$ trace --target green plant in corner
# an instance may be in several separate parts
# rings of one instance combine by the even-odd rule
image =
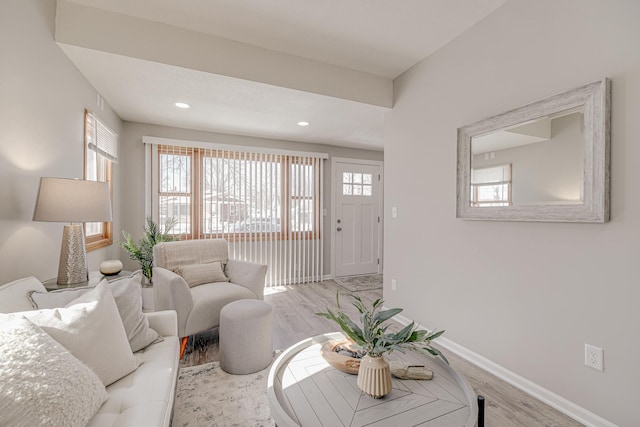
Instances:
[[[171,230],[177,223],[177,219],[173,218],[167,221],[162,231],[159,225],[153,221],[151,217],[147,217],[145,226],[143,230],[143,237],[137,242],[132,238],[131,234],[126,231],[122,232],[125,241],[119,243],[122,248],[127,252],[128,256],[139,263],[143,274],[147,279],[151,280],[152,276],[153,260],[153,248],[157,243],[171,241],[175,240],[173,236],[169,234]]]
[[[341,310],[338,293],[336,293],[337,308],[333,312],[330,308],[325,312],[315,314],[335,322],[350,339],[372,357],[378,357],[396,350],[404,353],[406,348],[422,351],[441,358],[444,362],[449,363],[445,356],[438,349],[431,347],[431,341],[442,335],[444,331],[429,332],[418,328],[414,321],[396,333],[386,331],[390,325],[386,322],[401,312],[402,308],[393,308],[382,311],[383,300],[377,299],[370,306],[366,305],[358,295],[352,294],[351,297],[355,300],[352,304],[359,313],[360,327]]]

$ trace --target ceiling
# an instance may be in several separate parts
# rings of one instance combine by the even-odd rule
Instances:
[[[58,0],[56,39],[64,51],[123,120],[203,130],[297,141],[382,150],[384,117],[392,105],[392,79],[428,56],[504,4],[508,0],[334,0],[312,1],[288,0],[110,0]],[[190,103],[191,109],[181,110],[172,105],[178,101]],[[298,120],[311,122],[307,127],[297,127]],[[100,22],[110,31],[99,34]]]

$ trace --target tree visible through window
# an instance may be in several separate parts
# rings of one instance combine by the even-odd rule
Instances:
[[[319,235],[319,168],[321,163],[318,159],[277,154],[269,154],[159,145],[157,151],[159,177],[158,192],[158,218],[161,226],[173,217],[178,221],[172,232],[191,238],[201,238],[221,236],[232,240],[237,239],[266,238],[273,239],[296,238],[311,238]]]

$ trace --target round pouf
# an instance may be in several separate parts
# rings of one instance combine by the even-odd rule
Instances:
[[[272,308],[270,304],[260,300],[247,299],[235,301],[224,306],[220,314],[219,338],[220,360],[220,367],[225,371],[232,374],[250,374],[264,369],[271,363],[273,355],[272,342]]]

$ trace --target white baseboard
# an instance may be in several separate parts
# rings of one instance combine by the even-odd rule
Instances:
[[[588,427],[618,427],[617,425],[572,402],[553,392],[497,364],[481,355],[470,350],[444,337],[439,337],[437,341],[438,346],[446,349],[465,359],[488,372],[539,400],[563,413]],[[398,315],[393,318],[403,325],[407,325],[412,321],[403,315]],[[419,328],[429,330],[421,325],[418,325]]]

